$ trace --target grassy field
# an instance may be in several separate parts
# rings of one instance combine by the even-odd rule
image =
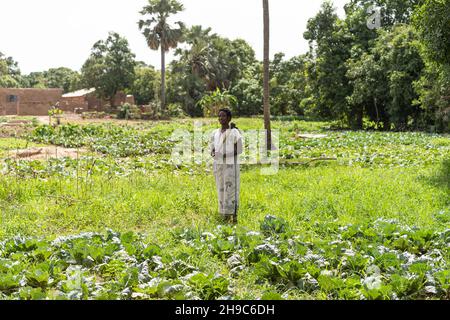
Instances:
[[[450,299],[450,136],[414,132],[406,133],[359,132],[331,130],[329,122],[275,121],[272,126],[280,132],[280,159],[283,164],[276,175],[261,175],[259,165],[243,165],[241,176],[241,200],[238,226],[222,225],[218,217],[214,179],[207,165],[190,163],[176,166],[169,160],[174,143],[170,137],[175,128],[193,131],[193,120],[178,120],[170,122],[130,122],[90,124],[85,121],[54,128],[46,126],[31,128],[22,137],[0,138],[1,175],[0,180],[0,297],[6,299],[196,299],[429,299]],[[47,161],[7,159],[8,150],[35,145],[53,145],[61,147],[87,148],[90,152],[75,159],[52,159]],[[241,130],[262,129],[261,119],[235,119]],[[302,165],[289,165],[290,162],[306,163],[310,158],[335,157],[336,161],[317,161]],[[215,128],[217,120],[199,119],[204,130]],[[306,139],[298,136],[305,133],[323,133],[327,137]]]

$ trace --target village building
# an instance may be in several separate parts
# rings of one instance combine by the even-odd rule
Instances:
[[[47,89],[25,88],[0,88],[0,115],[19,115],[23,116],[32,115],[48,115],[48,110],[60,100],[64,89]]]
[[[103,111],[107,111],[110,106],[110,101],[104,100],[97,97],[95,93],[95,87],[90,89],[84,89],[62,95],[59,106],[63,111],[67,111],[79,113],[82,112]],[[134,96],[126,94],[122,92],[118,92],[115,96],[113,102],[114,105],[117,106],[127,103],[134,104]]]
[[[99,98],[95,94],[95,89],[84,89],[69,93],[63,94],[63,89],[49,89],[23,88],[19,89],[15,88],[0,88],[0,115],[23,115],[35,116],[48,115],[48,110],[55,106],[66,112],[77,112],[75,113],[98,111],[108,111],[110,102]],[[113,102],[115,106],[119,106],[124,103],[134,104],[135,102],[133,95],[126,95],[123,91],[116,94]]]

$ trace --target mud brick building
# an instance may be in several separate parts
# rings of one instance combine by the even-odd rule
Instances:
[[[48,115],[48,111],[51,107],[56,106],[66,112],[73,112],[77,111],[81,112],[90,111],[108,111],[110,102],[105,100],[99,99],[95,94],[95,89],[85,89],[65,94],[63,94],[63,89],[42,89],[28,88],[24,89],[8,88],[0,88],[0,115],[29,115],[33,116]],[[114,99],[114,105],[119,106],[124,103],[135,104],[133,95],[127,95],[122,92],[118,92]]]
[[[89,111],[89,99],[91,102],[91,109],[93,105],[97,106],[94,100],[97,100],[94,94],[96,89],[83,89],[77,91],[64,94],[61,99],[59,106],[63,111],[68,111],[75,112],[77,108],[81,111]]]
[[[90,89],[84,89],[69,93],[63,95],[60,101],[59,108],[65,111],[75,112],[77,108],[80,112],[90,111],[107,111],[111,102],[98,98],[95,94],[95,88]],[[124,92],[120,92],[115,95],[113,103],[114,103],[115,107],[127,102],[133,104],[134,104],[134,96],[127,96]]]
[[[0,115],[48,115],[48,110],[58,102],[61,98],[63,91],[62,89],[42,89],[28,88],[24,89],[10,88],[0,88]]]

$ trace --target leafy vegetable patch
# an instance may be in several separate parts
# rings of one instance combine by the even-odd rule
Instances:
[[[283,219],[273,216],[267,216],[261,223],[259,231],[248,230],[242,227],[220,226],[211,231],[195,229],[176,229],[172,231],[173,241],[190,252],[174,254],[180,247],[147,242],[144,235],[131,232],[119,233],[109,230],[103,234],[87,233],[53,239],[24,238],[19,236],[0,242],[0,299],[232,299],[241,297],[234,290],[234,283],[242,279],[254,279],[253,287],[272,288],[257,298],[280,298],[293,291],[322,299],[450,299],[450,229],[439,232],[399,225],[396,221],[379,220],[367,225],[352,225],[340,226],[330,223],[313,225],[307,234],[299,234]],[[213,272],[206,266],[191,264],[197,258],[209,254],[223,265],[220,272]]]

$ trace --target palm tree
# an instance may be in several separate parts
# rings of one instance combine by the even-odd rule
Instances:
[[[211,28],[204,29],[200,26],[192,26],[191,29],[184,34],[184,39],[187,44],[191,45],[190,49],[182,51],[178,51],[179,55],[183,55],[185,60],[191,68],[191,73],[196,75],[202,78],[208,78],[208,76],[212,71],[213,67],[210,62],[211,53],[210,50]]]
[[[269,4],[268,0],[263,0],[264,27],[264,60],[263,58],[264,69],[264,126],[267,133],[267,150],[271,150],[271,136],[270,113],[270,91],[269,82],[270,78],[269,69],[269,62],[270,64],[269,56],[270,42],[269,44],[270,36],[270,31],[269,8]]]
[[[184,28],[184,24],[179,21],[175,23],[180,27],[176,28],[173,28],[168,21],[169,16],[177,13],[183,10],[183,5],[175,0],[148,0],[149,4],[143,8],[140,12],[143,15],[148,15],[151,17],[146,20],[141,20],[138,22],[139,28],[143,33],[150,49],[155,50],[161,49],[161,110],[165,111],[165,54],[172,48],[176,48],[182,37]]]
[[[184,35],[185,42],[190,45],[189,49],[183,51],[178,49],[177,53],[182,56],[184,60],[191,68],[191,73],[204,81],[207,91],[213,91],[219,88],[229,88],[230,85],[227,79],[230,73],[230,66],[220,57],[221,51],[221,45],[223,47],[227,45],[217,34],[210,34],[211,28],[204,29],[200,26],[192,26],[191,29],[186,31]]]

